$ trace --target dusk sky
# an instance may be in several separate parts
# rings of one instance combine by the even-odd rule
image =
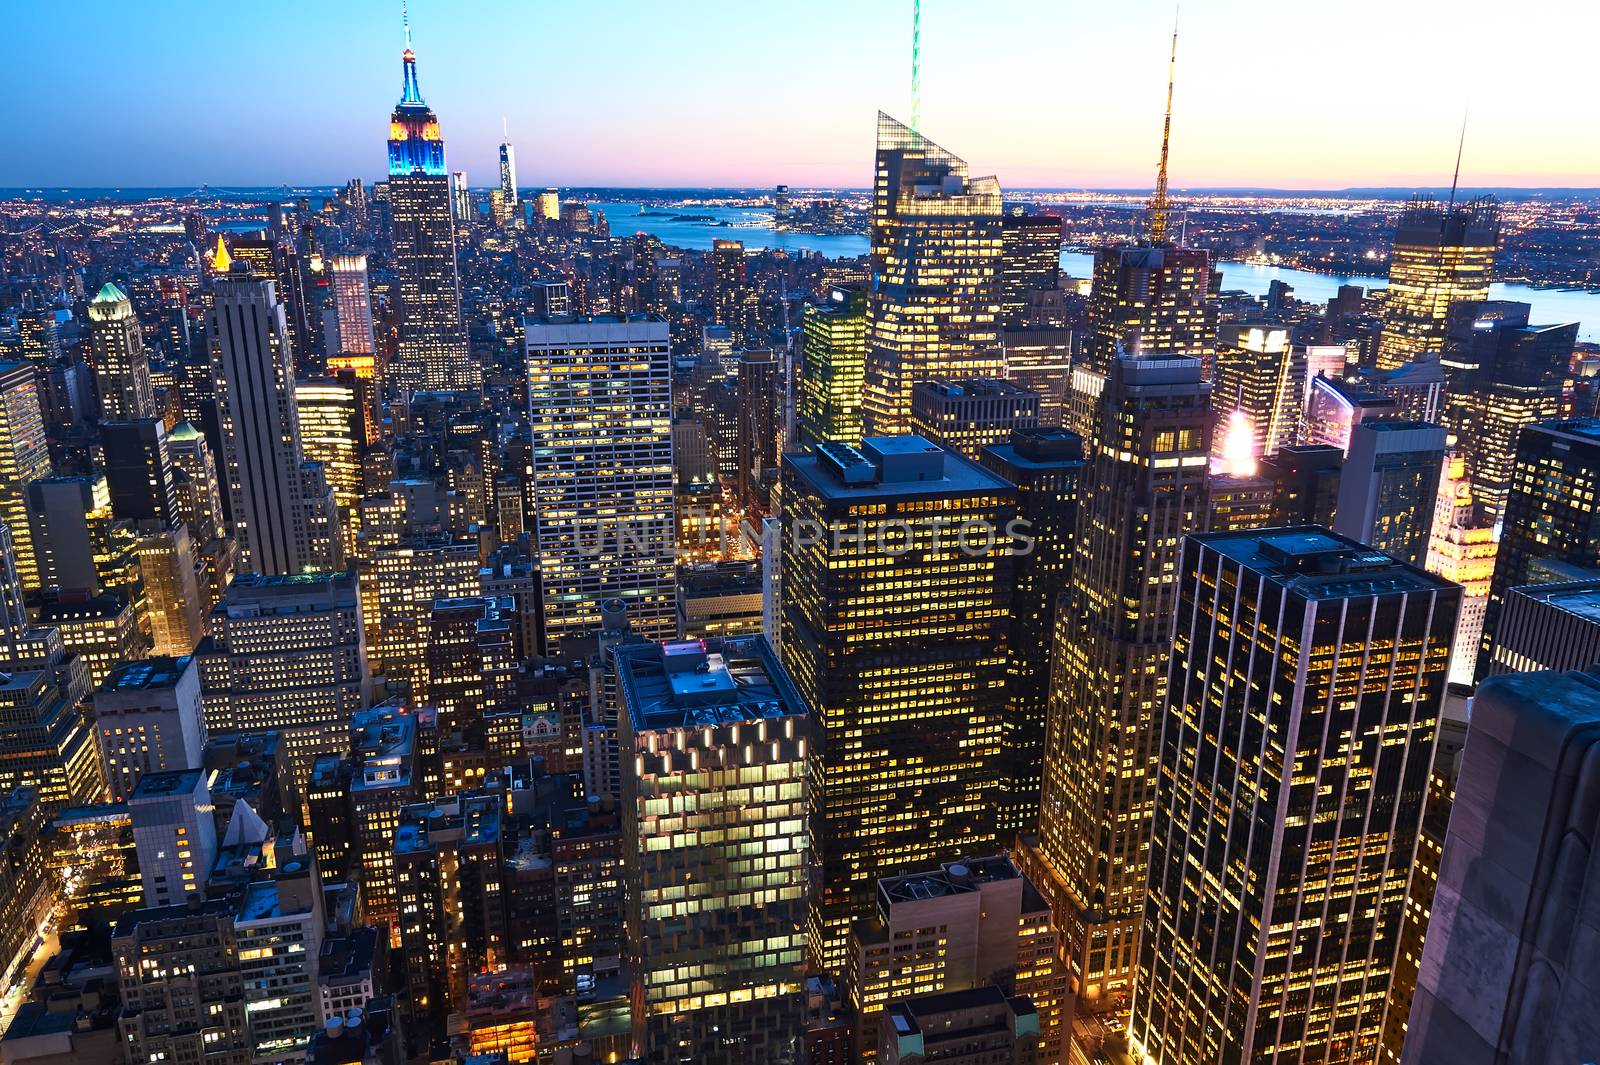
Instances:
[[[502,114],[508,119],[522,185],[868,185],[875,110],[909,117],[911,0],[818,0],[794,4],[729,0],[589,0],[585,3],[501,0],[413,0],[411,14],[422,90],[442,121],[450,164],[478,187],[493,181]],[[1600,5],[1588,0],[1537,0],[1521,4],[1424,0],[1191,0],[1183,6],[1172,156],[1174,187],[1244,185],[1295,188],[1448,184],[1463,109],[1470,110],[1463,185],[1600,185],[1600,97],[1592,48],[1600,35]],[[401,90],[399,0],[291,0],[271,5],[189,0],[56,3],[16,0],[4,24],[12,43],[0,80],[15,111],[0,186],[153,186],[323,184],[381,177],[388,115]],[[922,131],[1009,187],[1148,187],[1156,162],[1173,6],[1163,0],[923,0]]]

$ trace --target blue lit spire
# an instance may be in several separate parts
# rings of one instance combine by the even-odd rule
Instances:
[[[407,3],[403,0],[402,15],[405,44],[403,55],[403,91],[400,103],[403,107],[407,105],[425,106],[418,84],[416,70],[415,57],[412,46]]]
[[[407,45],[403,55],[404,77],[403,96],[392,113],[388,141],[389,171],[391,176],[420,174],[437,177],[446,176],[443,138],[437,117],[423,100],[418,86],[414,54],[411,45],[408,10],[403,2],[403,25]]]

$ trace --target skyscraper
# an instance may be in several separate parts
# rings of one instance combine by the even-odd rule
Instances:
[[[1498,545],[1493,524],[1476,500],[1466,476],[1464,458],[1453,452],[1446,460],[1437,495],[1425,566],[1427,571],[1462,586],[1463,594],[1448,680],[1465,685],[1473,684]]]
[[[1570,419],[1526,427],[1519,436],[1484,625],[1484,658],[1480,658],[1479,675],[1484,675],[1488,655],[1494,646],[1498,615],[1510,589],[1530,582],[1530,568],[1536,561],[1547,560],[1600,570],[1600,510],[1593,501],[1600,496],[1600,419]]]
[[[1167,243],[1104,248],[1096,252],[1092,287],[1088,305],[1089,330],[1081,358],[1073,361],[1070,427],[1090,438],[1099,394],[1118,355],[1191,356],[1201,360],[1203,376],[1210,377],[1215,351],[1218,314],[1209,252]]]
[[[1003,773],[998,826],[1002,843],[1010,844],[1018,833],[1034,833],[1038,819],[1050,676],[1049,646],[1056,626],[1059,601],[1070,584],[1084,454],[1083,442],[1076,434],[1052,426],[1015,429],[1008,440],[984,448],[977,461],[1018,488],[1018,517],[1032,541],[1031,549],[1018,554],[1015,561],[1009,621],[1008,658],[1002,738]]]
[[[355,576],[343,573],[292,577],[239,576],[210,616],[210,634],[194,649],[208,734],[279,730],[292,771],[289,790],[300,795],[317,755],[345,751],[352,717],[369,703],[371,683]]]
[[[1598,816],[1591,787],[1600,722],[1600,684],[1592,671],[1527,673],[1489,678],[1477,689],[1402,1057],[1405,1065],[1525,1065],[1590,1060],[1600,1042],[1600,1015],[1593,1007],[1593,990],[1600,982],[1600,958],[1589,947],[1600,919],[1596,903],[1600,872],[1592,846]]]
[[[0,519],[10,530],[17,574],[25,589],[40,588],[40,577],[25,498],[26,488],[32,482],[50,475],[51,465],[34,369],[30,363],[0,363]]]
[[[994,177],[969,178],[967,163],[882,112],[878,113],[876,161],[870,224],[872,282],[868,307],[865,407],[871,434],[885,436],[908,432],[914,383],[934,377],[1001,377],[1004,368],[1000,345],[1000,277],[1003,249],[1001,188]]]
[[[1157,724],[1165,690],[1165,668],[1182,538],[1203,522],[1210,444],[1209,390],[1198,357],[1117,358],[1099,399],[1102,436],[1092,448],[1082,476],[1070,591],[1057,617],[1044,760],[1040,835],[1021,855],[1031,877],[1053,904],[1074,989],[1094,1013],[1111,1007],[1115,990],[1127,987],[1133,977],[1144,894],[1150,813],[1158,767]]]
[[[505,211],[512,220],[520,223],[521,215],[517,184],[514,146],[507,139],[499,145],[499,182]]]
[[[403,93],[391,119],[388,148],[393,257],[400,316],[398,351],[392,373],[399,390],[448,389],[479,391],[482,375],[471,360],[460,311],[460,294],[450,182],[438,118],[422,99],[407,25]]]
[[[783,456],[782,643],[789,671],[821,726],[812,754],[813,840],[822,883],[813,908],[810,949],[813,961],[835,973],[844,965],[850,925],[872,911],[874,883],[879,876],[979,852],[994,845],[1007,627],[1010,604],[1015,490],[1004,480],[916,436],[866,438],[859,449],[837,443]]]
[[[745,251],[743,243],[736,240],[717,238],[708,254],[712,273],[713,321],[728,328],[737,337],[742,337],[745,332],[743,309],[746,276]]]
[[[1269,323],[1225,325],[1219,332],[1213,376],[1212,404],[1219,424],[1236,412],[1243,412],[1254,440],[1254,455],[1261,457],[1274,455],[1281,445],[1294,443],[1301,415],[1302,388],[1296,369],[1303,373],[1303,364],[1297,367],[1288,327]],[[1223,444],[1223,433],[1214,435],[1214,447]]]
[[[104,455],[105,475],[113,514],[119,519],[167,526],[178,520],[177,489],[170,442],[165,423],[158,418],[148,417],[133,421],[103,422],[100,427]]]
[[[736,489],[739,505],[747,511],[764,511],[768,494],[764,476],[776,470],[780,449],[779,435],[782,419],[779,403],[780,365],[769,348],[740,351],[737,374]]]
[[[1444,422],[1455,435],[1466,462],[1473,489],[1490,519],[1502,518],[1510,488],[1518,434],[1529,424],[1554,420],[1562,415],[1573,383],[1569,366],[1577,338],[1578,324],[1531,326],[1531,305],[1506,301],[1455,303],[1451,309],[1441,362],[1449,380]]]
[[[206,735],[200,709],[200,684],[191,656],[158,657],[116,666],[94,694],[95,725],[99,733],[105,776],[112,801],[125,802],[145,773],[201,768]]]
[[[1014,430],[1034,428],[1039,424],[1040,396],[1023,386],[999,379],[963,379],[934,378],[914,384],[911,399],[911,425],[914,432],[937,445],[977,462],[986,447],[1009,441]]]
[[[1444,207],[1430,199],[1415,199],[1401,215],[1393,243],[1383,321],[1376,357],[1379,370],[1394,370],[1424,355],[1440,353],[1444,347],[1448,314],[1453,303],[1487,300],[1500,232],[1499,204],[1490,196],[1457,206],[1453,199]]]
[[[736,1065],[791,1059],[803,1012],[808,896],[808,707],[762,636],[662,644],[642,641],[613,649],[619,697],[619,744],[637,770],[623,775],[622,811],[627,940],[632,980],[634,1051],[650,1062]],[[738,820],[738,833],[689,829],[670,808],[695,809],[697,818]],[[738,839],[762,840],[760,857]]]
[[[1182,554],[1168,689],[1163,704],[1150,851],[1150,876],[1129,1036],[1135,1061],[1160,1065],[1219,1062],[1376,1061],[1430,773],[1460,588],[1316,526],[1189,537]]]
[[[671,637],[675,628],[675,592],[670,348],[667,322],[649,315],[605,318],[527,319],[524,324],[533,453],[530,499],[536,520],[547,639],[551,653],[560,653],[565,641],[599,629],[601,601],[615,597],[625,600],[635,630],[653,639]]]
[[[1441,426],[1411,421],[1373,421],[1355,425],[1343,470],[1333,528],[1335,532],[1417,566],[1425,561],[1433,523],[1438,486],[1445,462],[1446,432]]]
[[[1020,213],[1020,209],[1004,216],[1002,229],[1001,296],[1002,321],[1007,328],[1025,325],[1030,295],[1040,292],[1055,292],[1059,285],[1063,233],[1062,220],[1058,215]]]
[[[270,576],[333,568],[339,556],[329,550],[324,509],[332,503],[320,467],[305,464],[294,392],[294,375],[283,310],[270,280],[256,278],[248,264],[238,260],[217,283],[215,301],[208,318],[208,337],[215,380],[233,523],[244,568]]]
[[[147,354],[131,301],[116,285],[107,282],[88,306],[90,356],[100,391],[102,420],[112,420],[148,418],[154,414],[154,400]]]
[[[357,504],[363,495],[362,458],[365,424],[361,393],[353,376],[348,374],[341,378],[321,378],[297,381],[294,386],[297,415],[305,458],[320,465],[338,511],[347,553],[353,551],[359,529]]]
[[[863,288],[833,288],[825,305],[809,305],[804,312],[796,412],[798,446],[805,447],[829,441],[857,445],[862,438],[862,396],[865,369],[867,294]]]
[[[1041,425],[1064,427],[1068,421],[1072,359],[1075,338],[1072,330],[1061,328],[1006,329],[1002,335],[1005,379],[1039,394],[1039,420]]]
[[[337,355],[373,357],[376,350],[369,281],[367,256],[362,254],[332,256],[330,264],[338,334]]]

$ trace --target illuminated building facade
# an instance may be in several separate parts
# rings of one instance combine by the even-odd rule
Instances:
[[[909,432],[913,384],[936,377],[1001,377],[1004,368],[1000,347],[1000,275],[1003,252],[1002,192],[994,177],[968,178],[967,163],[881,112],[878,116],[876,159],[870,226],[872,280],[868,305],[865,407],[869,431],[877,437]]]
[[[843,996],[853,1014],[860,1060],[869,1060],[877,1053],[878,1020],[884,1009],[909,998],[1006,983],[1033,1004],[1040,1021],[1040,1062],[1061,1062],[1066,983],[1057,959],[1057,940],[1048,905],[1027,878],[1004,856],[981,856],[881,879],[876,884],[876,912],[852,929],[850,961],[843,974]]]
[[[1070,590],[1057,618],[1044,758],[1040,830],[1037,843],[1021,852],[1025,871],[1052,903],[1073,988],[1091,1012],[1104,1012],[1113,992],[1132,983],[1143,907],[1150,814],[1158,765],[1157,725],[1166,685],[1165,661],[1175,601],[1180,544],[1203,521],[1210,446],[1209,386],[1195,357],[1116,359],[1100,399],[1104,437],[1091,447],[1081,483]]]
[[[471,359],[460,310],[460,292],[450,179],[445,164],[444,144],[437,117],[421,96],[409,34],[403,57],[404,83],[402,98],[392,114],[388,144],[389,170],[388,188],[392,223],[393,256],[399,312],[399,348],[392,371],[395,384],[403,393],[423,389],[481,390],[481,373]]]
[[[1490,675],[1543,670],[1558,672],[1587,668],[1600,661],[1600,579],[1531,584],[1511,589],[1504,600],[1500,623],[1488,671]]]
[[[205,772],[197,766],[164,771],[152,771],[142,774],[126,799],[137,849],[146,905],[161,906],[183,903],[188,896],[204,892],[217,855],[216,829]]]
[[[10,530],[17,573],[25,589],[41,588],[33,535],[30,529],[25,498],[27,486],[34,481],[51,475],[51,465],[34,366],[28,363],[0,363],[0,519]]]
[[[1348,452],[1353,429],[1358,424],[1397,416],[1397,404],[1392,397],[1326,376],[1316,376],[1310,383],[1306,408],[1306,427],[1303,443],[1338,447],[1343,454]]]
[[[1034,392],[1039,396],[1039,423],[1046,426],[1067,427],[1074,335],[1071,330],[1059,328],[1007,329],[1002,334],[1005,379]]]
[[[434,599],[428,621],[428,642],[424,659],[426,667],[412,696],[415,702],[435,709],[440,737],[471,736],[477,744],[484,744],[483,725],[488,714],[516,706],[514,686],[522,655],[518,655],[519,617],[511,596],[475,596]]]
[[[979,461],[985,448],[1008,441],[1014,430],[1033,428],[1039,424],[1039,396],[1022,386],[1000,379],[957,379],[935,378],[913,384],[911,400],[911,422],[912,432],[947,450],[955,452],[972,461]]]
[[[39,610],[37,616],[39,625],[58,629],[63,647],[82,658],[91,686],[98,686],[118,663],[145,658],[151,646],[134,599],[122,592],[106,591],[96,595],[76,595],[46,602]]]
[[[1163,244],[1103,248],[1096,252],[1092,287],[1088,303],[1089,329],[1081,358],[1074,361],[1071,386],[1071,427],[1088,439],[1092,439],[1099,395],[1119,355],[1162,357],[1186,355],[1201,360],[1203,376],[1210,377],[1215,354],[1218,314],[1216,295],[1221,272],[1213,272],[1208,251]]]
[[[0,883],[0,980],[8,987],[15,985],[34,957],[40,929],[61,895],[53,870],[47,867],[47,810],[35,791],[23,787],[0,796]],[[26,1036],[26,1025],[18,1023],[9,1028],[6,1034],[16,1047]],[[53,837],[57,832],[52,828],[48,834]]]
[[[190,656],[178,658],[156,657],[117,666],[93,695],[95,726],[98,731],[107,785],[113,802],[125,801],[146,772],[199,768],[205,740],[198,673]]]
[[[514,146],[507,141],[499,145],[499,171],[500,191],[503,199],[504,209],[508,222],[514,220],[520,222],[520,205],[517,184]]]
[[[227,534],[223,511],[221,488],[215,465],[215,458],[204,434],[189,422],[182,422],[168,438],[169,452],[174,470],[174,492],[178,519],[188,526],[193,542],[202,546]]]
[[[302,380],[295,383],[294,390],[302,446],[305,458],[320,465],[337,511],[339,525],[346,555],[354,553],[359,524],[358,500],[363,496],[362,452],[366,432],[362,396],[353,377]]]
[[[11,665],[0,684],[0,794],[20,788],[30,788],[50,808],[103,801],[105,786],[95,734],[79,709],[92,687],[85,662],[65,648],[57,630],[46,628],[26,629],[14,618],[9,620],[6,647]]]
[[[207,321],[231,508],[232,524],[244,569],[273,576],[334,567],[342,558],[342,546],[328,535],[336,531],[331,495],[320,466],[305,462],[294,392],[294,372],[283,307],[276,298],[273,282],[257,277],[242,260],[216,281],[216,297]]]
[[[243,574],[236,578],[210,616],[210,635],[194,650],[201,681],[206,730],[210,734],[274,730],[280,732],[292,778],[285,789],[300,797],[317,755],[345,751],[353,715],[368,704],[371,688],[355,575],[341,573],[278,577]]]
[[[536,203],[538,217],[548,223],[560,220],[561,203],[558,189],[546,188],[538,194]]]
[[[1531,569],[1535,563],[1544,560],[1600,570],[1600,419],[1570,419],[1526,427],[1519,437],[1484,623],[1484,641],[1478,674],[1483,675],[1495,641],[1499,612],[1511,588],[1531,583]]]
[[[1229,324],[1219,330],[1213,374],[1212,406],[1220,425],[1235,412],[1243,412],[1253,436],[1253,453],[1258,457],[1275,454],[1281,445],[1294,443],[1301,415],[1301,387],[1288,327],[1270,324]],[[1220,448],[1225,438],[1219,431],[1213,443]]]
[[[353,356],[375,356],[376,349],[367,256],[362,254],[332,256],[330,268],[338,335],[337,354]]]
[[[115,285],[107,282],[88,305],[89,354],[99,388],[101,403],[101,418],[108,421],[147,418],[154,414],[154,399],[148,360],[138,321],[128,296]]]
[[[1010,843],[1020,833],[1034,833],[1038,821],[1050,673],[1049,648],[1055,628],[1060,597],[1069,588],[1084,460],[1083,442],[1075,433],[1052,427],[1016,429],[1008,440],[985,447],[978,458],[980,465],[1017,487],[1017,515],[1032,540],[1031,549],[1015,555],[1001,743],[1003,765],[997,827],[1001,843]]]
[[[418,760],[418,721],[417,716],[385,705],[356,713],[351,721],[348,736],[351,770],[345,788],[349,806],[350,839],[354,847],[362,907],[370,923],[396,925],[399,915],[394,856],[402,809],[422,799],[422,772]]]
[[[675,626],[671,363],[667,322],[652,316],[527,320],[525,326],[533,450],[531,500],[536,521],[548,645],[552,654],[560,653],[563,641],[598,631],[601,601],[614,597],[623,599],[636,632],[651,638],[671,637]]]
[[[1429,781],[1460,588],[1315,526],[1190,537],[1183,549],[1168,691],[1162,717],[1150,853],[1151,877],[1128,1037],[1135,1062],[1163,1065],[1224,1061],[1376,1061]]]
[[[867,294],[863,288],[833,288],[826,304],[808,306],[804,312],[797,397],[797,443],[801,448],[828,441],[856,445],[862,438],[862,395],[865,381]]]
[[[1341,477],[1333,531],[1416,566],[1424,563],[1432,530],[1439,483],[1445,465],[1446,433],[1442,426],[1412,421],[1372,421],[1355,426]]]
[[[1464,456],[1454,451],[1447,459],[1438,490],[1425,567],[1431,573],[1462,586],[1463,594],[1448,678],[1452,683],[1472,685],[1497,551],[1493,524],[1477,501],[1466,477]]]
[[[744,309],[746,268],[744,244],[740,241],[720,238],[714,240],[708,256],[712,272],[713,323],[727,327],[734,336],[741,337],[745,334]]]
[[[1002,228],[1002,253],[1000,295],[1002,324],[1009,328],[1025,325],[1031,294],[1041,292],[1055,293],[1059,285],[1063,235],[1062,219],[1058,216],[1045,214],[1024,214],[1017,210],[1004,216]]]
[[[812,910],[810,950],[814,963],[837,973],[846,962],[850,924],[872,912],[874,883],[883,876],[994,847],[999,792],[1007,634],[1013,589],[1012,523],[1017,493],[1008,482],[918,437],[866,438],[859,449],[836,443],[783,457],[782,646],[797,688],[817,716],[819,739],[811,754],[812,834],[822,882]]]
[[[1451,306],[1457,302],[1487,300],[1500,233],[1499,205],[1491,196],[1458,205],[1443,206],[1429,199],[1414,200],[1401,215],[1393,243],[1381,331],[1376,356],[1378,370],[1394,370],[1425,355],[1441,353],[1445,345],[1446,325]]]
[[[1528,425],[1554,420],[1567,414],[1573,382],[1569,366],[1577,338],[1578,324],[1532,326],[1530,304],[1504,301],[1458,303],[1451,308],[1442,362],[1450,383],[1444,419],[1466,458],[1473,488],[1487,515],[1497,520],[1503,517],[1511,483],[1518,434]]]
[[[404,807],[393,833],[393,869],[400,945],[406,960],[407,981],[413,1014],[442,1025],[454,1004],[466,1004],[470,974],[491,972],[505,965],[509,953],[506,870],[510,869],[504,849],[508,833],[502,819],[506,798],[497,787],[459,793],[443,801]]]
[[[634,1053],[661,1065],[743,1065],[792,1057],[803,1011],[808,899],[808,708],[764,638],[756,637],[673,643],[641,642],[613,649],[619,696],[619,745],[635,769],[623,775],[622,808],[624,900],[632,1000]]]
[[[234,929],[235,901],[224,898],[189,904],[154,906],[130,912],[117,922],[111,937],[122,1005],[118,1018],[119,1041],[130,1061],[203,1061],[217,1065],[250,1065],[253,1059],[253,1039],[244,997],[244,983]]]
[[[363,630],[372,634],[365,642],[369,650],[372,672],[389,682],[414,687],[424,684],[430,620],[435,599],[478,595],[481,558],[477,540],[442,537],[408,537],[404,543],[376,548],[369,570],[362,578],[360,589]]]

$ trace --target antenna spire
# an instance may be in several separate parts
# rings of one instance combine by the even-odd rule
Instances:
[[[1169,208],[1168,201],[1168,167],[1176,57],[1178,34],[1177,9],[1175,8],[1174,22],[1169,63],[1169,77],[1163,133],[1156,186],[1149,207],[1150,216],[1149,237],[1152,244],[1160,244],[1166,240]]]
[[[1452,182],[1449,205],[1452,211],[1456,201],[1464,147],[1464,142],[1467,126],[1468,112],[1464,110],[1458,146],[1458,150]]]
[[[408,0],[402,0],[402,17],[405,45],[405,49],[409,52],[412,48],[411,32],[409,24]]]
[[[920,16],[921,0],[913,0],[913,18],[911,108],[910,126],[913,133],[920,133]]]

